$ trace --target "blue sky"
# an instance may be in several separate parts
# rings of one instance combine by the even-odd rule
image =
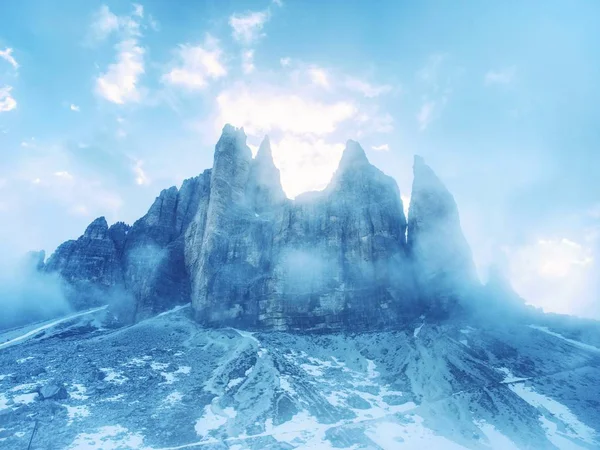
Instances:
[[[301,1],[180,1],[154,0],[141,3],[62,0],[58,3],[35,0],[0,2],[0,191],[1,249],[5,257],[33,248],[54,249],[61,241],[78,236],[92,219],[100,215],[131,223],[144,213],[160,190],[211,167],[214,145],[225,121],[244,128],[254,149],[268,133],[287,195],[324,187],[335,168],[347,138],[361,142],[371,161],[396,179],[405,200],[410,196],[412,156],[420,153],[453,191],[482,279],[493,261],[502,264],[518,292],[532,303],[553,311],[600,317],[599,281],[600,235],[600,111],[600,29],[595,22],[600,15],[600,3],[589,1],[423,2]]]

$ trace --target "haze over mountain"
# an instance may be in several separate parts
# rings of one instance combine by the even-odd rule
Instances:
[[[254,159],[243,131],[226,124],[215,148],[214,167],[176,187],[163,190],[145,215],[131,226],[119,222],[109,227],[103,216],[93,221],[78,240],[64,242],[39,268],[40,272],[59,275],[66,283],[66,295],[76,309],[105,304],[107,296],[113,299],[112,308],[123,322],[142,319],[180,304],[191,302],[198,322],[210,325],[278,330],[341,329],[370,329],[392,325],[427,313],[443,317],[479,301],[475,292],[481,288],[468,244],[462,234],[457,206],[442,182],[420,157],[415,157],[413,186],[408,222],[397,182],[370,164],[360,144],[349,140],[334,176],[325,190],[306,193],[293,200],[287,199],[280,184],[279,170],[274,166],[268,137],[264,139]]]

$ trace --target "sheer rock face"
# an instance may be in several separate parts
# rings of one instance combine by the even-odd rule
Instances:
[[[146,215],[130,226],[118,223],[109,228],[103,218],[95,220],[80,239],[62,244],[48,262],[45,270],[58,272],[73,285],[83,282],[119,288],[132,300],[132,316],[139,319],[191,300],[196,319],[205,325],[278,330],[336,329],[357,330],[393,325],[407,317],[419,315],[428,310],[447,312],[476,278],[468,246],[462,234],[454,200],[433,172],[418,158],[415,163],[415,177],[408,225],[395,181],[370,164],[362,148],[355,141],[348,141],[337,171],[324,191],[303,194],[294,200],[286,199],[267,137],[253,160],[243,130],[226,125],[215,149],[213,168],[185,182],[179,190],[174,187],[162,191]]]
[[[232,136],[221,139],[216,148],[210,199],[197,271],[190,270],[192,281],[192,299],[198,320],[213,325],[230,325],[272,329],[361,328],[391,323],[408,310],[414,299],[411,270],[406,257],[405,231],[406,221],[396,183],[369,163],[364,152],[357,143],[349,141],[338,170],[327,188],[323,192],[305,194],[294,201],[286,200],[266,140],[253,161],[242,137]],[[217,176],[221,159],[227,161],[228,169],[223,176]],[[224,179],[222,193],[216,191]]]
[[[450,312],[459,299],[472,295],[470,290],[479,284],[470,248],[462,232],[457,205],[453,197],[429,166],[427,166],[421,157],[415,156],[413,169],[414,174],[409,214],[407,243],[414,266],[415,276],[421,300],[434,313],[444,314]]]

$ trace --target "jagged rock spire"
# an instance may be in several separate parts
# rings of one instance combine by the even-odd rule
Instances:
[[[418,284],[423,298],[435,309],[442,313],[451,309],[453,304],[464,298],[478,281],[471,251],[461,229],[458,209],[453,197],[435,173],[420,156],[415,156],[413,168],[414,175],[408,221],[408,235],[407,242],[413,261]]]
[[[103,215],[93,221],[86,229],[84,233],[84,238],[95,239],[103,239],[107,237],[108,227],[107,221]]]
[[[338,171],[342,171],[352,167],[370,164],[369,163],[368,159],[363,149],[358,142],[352,140],[348,140],[345,149],[343,153],[338,167]]]

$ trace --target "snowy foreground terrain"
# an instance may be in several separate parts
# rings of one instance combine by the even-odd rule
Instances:
[[[185,306],[125,328],[110,330],[98,326],[105,310],[101,308],[67,318],[17,329],[0,335],[0,449],[26,449],[35,427],[31,449],[289,449],[294,448],[337,449],[547,449],[600,449],[600,350],[589,343],[576,341],[544,327],[521,325],[495,331],[461,323],[434,325],[424,318],[402,330],[356,334],[327,334],[253,333],[229,329],[204,329],[189,318],[189,308]]]

